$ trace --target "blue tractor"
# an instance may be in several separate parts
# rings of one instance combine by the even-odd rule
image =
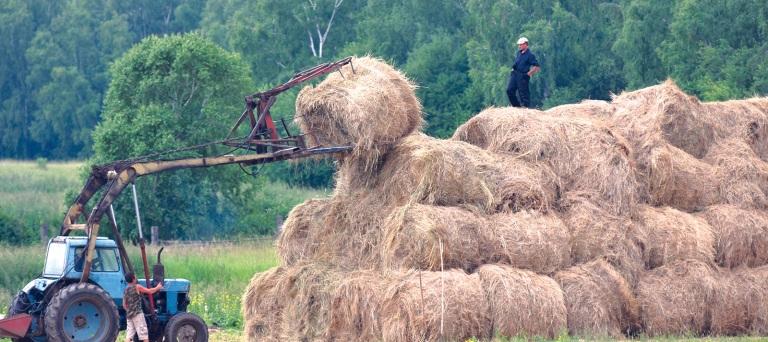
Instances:
[[[8,312],[9,317],[26,317],[29,325],[25,333],[13,336],[15,341],[115,341],[119,331],[125,329],[125,312],[122,307],[123,292],[127,284],[124,275],[128,262],[122,258],[116,241],[100,237],[95,240],[95,254],[91,265],[89,281],[80,282],[84,269],[88,238],[81,236],[60,236],[49,240],[44,268],[40,277],[29,282],[14,298]],[[154,295],[155,312],[145,312],[150,327],[150,339],[154,341],[208,341],[207,325],[200,317],[188,312],[190,282],[185,279],[163,279],[164,289]]]

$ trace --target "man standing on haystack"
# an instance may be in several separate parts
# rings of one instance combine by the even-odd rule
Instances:
[[[519,49],[517,53],[506,92],[508,96],[511,106],[518,107],[522,106],[530,108],[530,102],[529,81],[531,77],[541,69],[535,55],[528,49],[528,39],[522,36],[517,42]],[[520,94],[520,102],[517,98],[516,92]]]

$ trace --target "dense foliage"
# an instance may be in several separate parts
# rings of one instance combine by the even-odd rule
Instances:
[[[108,65],[144,37],[197,30],[227,50],[237,52],[250,67],[252,80],[258,87],[244,90],[252,91],[276,84],[300,69],[345,55],[370,53],[391,60],[419,82],[430,134],[445,136],[474,113],[488,105],[505,105],[504,87],[518,36],[527,36],[544,67],[542,73],[532,80],[534,104],[545,107],[587,98],[604,99],[612,92],[646,86],[671,77],[686,89],[710,101],[768,93],[768,8],[762,0],[706,1],[615,0],[594,1],[558,0],[452,0],[439,4],[417,0],[215,0],[114,1],[92,0],[1,0],[0,9],[0,87],[0,157],[69,159],[89,156],[93,146],[91,132],[100,120],[109,79]],[[232,104],[239,104],[242,93],[238,93]],[[290,115],[291,105],[287,105],[285,116]]]

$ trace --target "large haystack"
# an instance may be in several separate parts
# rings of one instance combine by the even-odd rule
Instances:
[[[745,265],[751,267],[755,267],[768,264],[768,215],[765,211],[747,210],[730,205],[719,205],[708,208],[698,215],[706,220],[712,228],[714,233],[716,254],[715,260],[721,267],[734,268]]]
[[[422,134],[414,134],[403,139],[387,155],[371,186],[382,202],[398,205],[403,205],[409,202],[447,206],[461,206],[489,213],[504,211],[516,211],[526,209],[548,210],[557,196],[557,183],[551,171],[546,166],[536,165],[512,158],[494,154],[464,142],[435,139]],[[360,175],[354,178],[358,182],[371,176]]]
[[[490,307],[491,316],[493,320],[492,330],[494,335],[510,337],[520,336],[529,337],[539,336],[549,338],[553,338],[567,330],[567,312],[562,291],[560,287],[553,279],[528,271],[516,269],[506,265],[485,265],[476,270],[485,291]]]
[[[711,125],[704,119],[705,113],[701,104],[695,97],[687,95],[670,80],[665,83],[630,92],[625,92],[614,98],[612,102],[616,110],[612,118],[615,127],[619,129],[624,137],[631,141],[636,151],[641,154],[647,153],[647,150],[667,142],[699,159],[705,155],[714,139],[714,131]]]
[[[644,262],[647,269],[653,269],[677,260],[693,259],[705,262],[713,262],[715,253],[714,248],[714,237],[712,229],[705,220],[669,207],[657,208],[644,206],[640,212],[640,221],[633,225],[630,235],[633,241],[639,244],[641,248]]]
[[[746,142],[737,138],[725,139],[712,146],[705,158],[705,161],[716,167],[719,184],[720,203],[733,204],[745,208],[768,209],[768,164],[759,158]]]
[[[707,263],[695,260],[679,260],[656,269],[641,277],[636,290],[637,298],[641,307],[641,314],[645,334],[652,336],[677,335],[701,335],[710,332],[712,315],[711,310],[717,287],[717,270]]]
[[[721,102],[704,103],[703,108],[706,114],[707,119],[713,127],[718,138],[723,140],[733,138],[746,142],[762,160],[768,161],[768,98],[754,98],[742,100],[736,100]]]
[[[621,275],[605,260],[599,259],[595,261],[558,272],[553,276],[563,289],[568,315],[568,329],[571,334],[579,336],[606,337],[618,338],[628,334],[635,334],[639,325],[637,302],[629,286]]]
[[[628,212],[638,201],[636,170],[629,156],[631,155],[629,144],[599,120],[595,120],[585,117],[560,117],[522,111],[515,108],[488,108],[458,128],[452,139],[465,141],[493,152],[509,154],[530,162],[542,162],[550,166],[561,179],[563,191],[593,191],[601,196],[601,204],[615,214]]]
[[[443,268],[459,268],[469,272],[486,263],[502,263],[545,274],[553,272],[569,265],[569,247],[566,228],[556,216],[527,211],[496,214],[487,218],[462,208],[411,204],[394,210],[383,227],[386,232],[385,242],[382,248],[383,258],[386,266],[390,268],[412,268],[428,270],[439,270]]]
[[[415,86],[400,72],[381,60],[371,57],[353,58],[352,64],[342,67],[339,72],[329,74],[324,81],[315,87],[307,86],[299,94],[296,101],[295,121],[299,124],[302,132],[306,134],[310,145],[317,146],[343,145],[354,144],[354,154],[362,159],[369,168],[373,166],[379,155],[387,151],[389,147],[403,137],[419,129],[422,124],[421,105],[415,94]]]
[[[380,316],[383,332],[383,341],[463,341],[472,337],[484,339],[490,337],[492,324],[489,305],[478,274],[469,275],[459,270],[448,270],[443,272],[427,272],[413,271],[397,277],[383,295],[383,305]]]
[[[400,73],[380,60],[362,57],[328,77],[316,87],[300,91],[295,119],[311,145],[354,144],[354,151],[337,159],[336,187],[331,198],[307,201],[291,211],[277,244],[281,265],[252,279],[243,298],[245,338],[255,341],[456,341],[520,336],[553,338],[564,331],[587,338],[692,334],[768,334],[768,265],[768,251],[768,99],[702,104],[670,82],[619,95],[612,102],[588,101],[543,111],[517,108],[489,108],[462,125],[448,141],[420,134],[421,109],[412,84]]]

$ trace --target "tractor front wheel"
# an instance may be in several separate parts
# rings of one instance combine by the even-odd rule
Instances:
[[[183,312],[173,316],[168,322],[165,329],[165,342],[208,342],[208,331],[207,326],[201,318],[191,313]]]
[[[45,330],[49,341],[58,342],[95,341],[115,341],[119,332],[119,318],[117,308],[114,302],[104,290],[93,284],[81,283],[76,283],[63,288],[53,296],[46,310],[45,317]]]

